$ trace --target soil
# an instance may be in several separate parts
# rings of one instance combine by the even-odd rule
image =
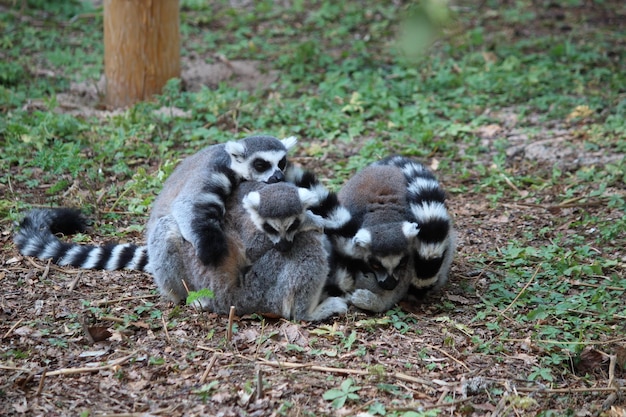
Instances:
[[[248,416],[363,415],[376,402],[384,404],[387,412],[443,410],[445,414],[459,416],[534,415],[543,410],[556,410],[554,415],[563,415],[566,409],[576,410],[576,416],[598,415],[606,402],[606,416],[626,416],[625,402],[607,388],[609,363],[599,350],[588,349],[584,363],[591,380],[579,369],[562,374],[552,387],[526,381],[541,356],[550,354],[530,341],[531,330],[502,312],[512,337],[498,349],[490,348],[500,343],[484,322],[476,321],[477,307],[497,270],[474,264],[469,260],[510,243],[526,230],[557,227],[579,233],[574,223],[583,211],[607,217],[624,215],[601,205],[561,207],[548,204],[555,199],[550,188],[543,197],[544,204],[527,204],[518,198],[500,201],[495,207],[478,191],[450,195],[449,206],[459,232],[459,246],[448,286],[419,305],[405,305],[393,315],[373,315],[352,309],[347,315],[319,323],[290,322],[282,319],[237,316],[231,324],[228,318],[171,305],[157,296],[151,276],[142,273],[89,271],[58,267],[45,262],[20,256],[12,242],[12,229],[1,230],[0,279],[3,291],[0,301],[0,334],[4,356],[0,364],[0,415],[165,415]],[[555,164],[565,172],[573,172],[580,166],[618,161],[625,155],[586,149],[575,125],[543,126],[537,121],[539,135],[530,139],[517,129],[515,108],[497,114],[498,123],[477,130],[487,150],[483,163],[490,163],[496,140],[508,139],[509,168],[514,172],[550,172]],[[278,74],[264,72],[260,63],[224,60],[210,66],[200,59],[189,59],[184,65],[184,81],[189,90],[226,81],[247,89],[270,84]],[[86,116],[109,117],[113,112],[98,109],[98,86],[75,85],[65,94],[59,94],[57,111]],[[347,378],[353,379],[358,398],[336,409],[322,395],[330,389],[338,389]],[[452,190],[467,186],[472,180],[448,176],[440,178],[445,187]],[[626,253],[623,247],[613,255],[622,263],[626,261]],[[624,341],[613,347],[618,355],[626,355]],[[150,316],[155,307],[163,316]],[[121,219],[116,228],[128,226]],[[607,190],[624,195],[625,190]]]

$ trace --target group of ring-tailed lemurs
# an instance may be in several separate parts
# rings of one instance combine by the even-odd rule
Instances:
[[[160,194],[154,202],[146,229],[147,245],[117,244],[98,246],[64,242],[56,236],[85,231],[88,222],[77,209],[33,209],[23,218],[14,240],[21,254],[51,260],[57,264],[93,269],[117,270],[124,268],[150,272],[163,296],[176,303],[185,300],[189,292],[207,288],[214,292],[214,297],[200,299],[202,309],[225,315],[233,305],[238,315],[258,313],[298,320],[322,320],[333,315],[346,313],[349,305],[375,312],[384,312],[402,299],[410,299],[442,286],[446,282],[455,247],[455,232],[445,205],[445,195],[434,175],[424,166],[405,157],[393,156],[371,164],[351,178],[337,194],[329,192],[312,174],[286,162],[287,151],[296,144],[296,138],[279,139],[268,136],[253,136],[210,146],[183,160],[166,181]]]

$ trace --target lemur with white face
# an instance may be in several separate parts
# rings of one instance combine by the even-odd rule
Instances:
[[[223,230],[223,221],[225,213],[225,201],[240,181],[252,181],[270,183],[284,181],[287,164],[287,151],[297,143],[295,137],[279,140],[270,136],[252,136],[240,140],[210,146],[183,160],[165,182],[162,191],[154,202],[147,228],[147,242],[153,241],[152,236],[156,222],[162,217],[171,216],[176,223],[183,237],[192,244],[199,259],[206,265],[219,265],[229,251]]]
[[[439,288],[446,282],[455,247],[455,234],[445,206],[445,195],[433,174],[424,166],[405,157],[395,156],[374,163],[360,171],[343,186],[338,195],[340,203],[351,213],[353,223],[360,225],[354,235],[341,235],[330,232],[333,249],[329,287],[348,294],[352,303],[362,309],[378,312],[387,310],[403,298]]]

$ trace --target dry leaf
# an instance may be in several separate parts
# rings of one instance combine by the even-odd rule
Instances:
[[[602,414],[602,416],[611,417],[626,417],[626,408],[617,406],[612,406],[610,410],[607,411],[607,414]]]
[[[493,138],[501,132],[502,132],[503,128],[499,125],[495,124],[489,124],[491,125],[482,126],[477,129],[476,133],[481,137],[489,139]]]
[[[19,413],[26,413],[28,410],[28,403],[27,405],[25,398],[24,401],[21,403],[15,403],[12,405],[15,411],[16,411]]]
[[[237,345],[242,344],[246,344],[255,343],[260,336],[259,331],[255,328],[246,328],[248,329],[238,331],[233,337],[233,342],[237,344]]]
[[[483,51],[482,53],[483,59],[484,59],[486,63],[492,64],[497,62],[497,57],[493,52]]]
[[[92,338],[94,342],[99,342],[107,339],[111,337],[112,333],[108,330],[108,327],[102,326],[92,326],[87,328],[88,331]]]
[[[281,326],[281,332],[286,338],[288,343],[297,345],[303,347],[308,346],[308,340],[302,333],[299,326],[292,323],[286,323]]]
[[[602,365],[605,360],[605,356],[599,351],[593,348],[587,347],[582,351],[580,355],[579,360],[575,365],[577,372],[581,374],[593,373],[602,369]]]
[[[105,355],[109,353],[109,349],[102,349],[104,350],[94,351],[85,351],[80,353],[79,356],[79,357],[83,358],[84,357],[97,357]]]
[[[582,119],[587,118],[591,116],[594,112],[589,107],[585,105],[580,105],[582,106],[576,106],[572,112],[568,115],[566,119],[567,121],[571,121],[573,119],[584,118]]]
[[[451,294],[447,294],[446,297],[449,300],[453,302],[466,305],[471,304],[471,301],[463,296]]]

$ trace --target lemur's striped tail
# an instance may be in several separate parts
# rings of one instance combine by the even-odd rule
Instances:
[[[285,172],[286,181],[293,183],[298,187],[305,188],[317,194],[319,198],[319,203],[309,208],[310,211],[322,218],[324,226],[325,233],[344,236],[352,236],[357,232],[359,225],[357,221],[353,218],[348,210],[338,202],[337,194],[325,188],[311,171],[307,171],[295,165],[289,164]]]
[[[99,246],[63,242],[55,235],[59,233],[69,235],[80,232],[86,232],[88,221],[79,210],[66,208],[56,208],[54,209],[35,209],[28,212],[20,224],[14,239],[19,251],[23,255],[32,256],[43,260],[50,259],[55,263],[62,266],[73,266],[88,269],[102,269],[109,270],[128,269],[144,271],[148,262],[147,250],[146,246],[139,246],[132,244],[110,244]]]
[[[409,211],[419,225],[420,231],[418,235],[419,244],[414,255],[415,271],[417,279],[413,281],[413,286],[418,288],[430,287],[434,277],[438,277],[435,286],[441,286],[446,280],[456,243],[455,233],[450,216],[445,205],[446,196],[438,181],[431,171],[423,165],[408,158],[400,156],[393,156],[375,163],[375,165],[388,165],[400,168],[404,174],[407,184],[407,199]]]

